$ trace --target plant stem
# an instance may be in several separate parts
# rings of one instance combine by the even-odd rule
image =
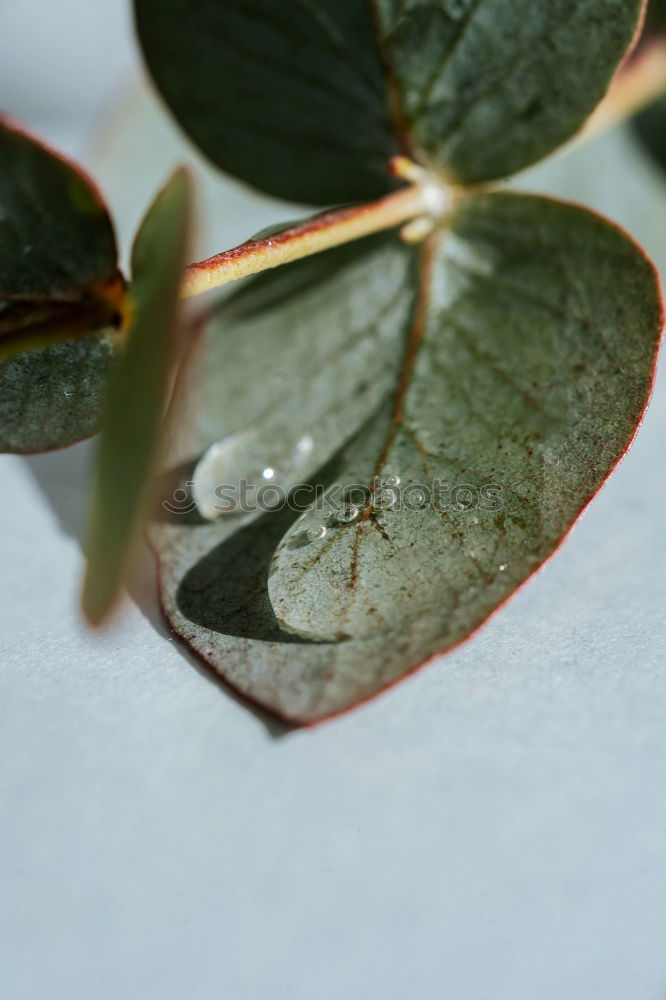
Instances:
[[[335,247],[370,234],[396,227],[415,219],[434,219],[443,215],[453,202],[454,194],[432,175],[401,158],[397,158],[393,165],[394,173],[415,182],[373,203],[343,208],[321,214],[268,238],[248,241],[237,247],[186,268],[181,290],[181,297],[188,298],[262,271]]]
[[[246,277],[323,251],[380,231],[404,225],[403,236],[407,241],[419,241],[427,235],[435,221],[444,215],[463,192],[448,186],[433,174],[403,157],[396,157],[391,165],[394,174],[409,182],[408,186],[373,203],[348,207],[323,213],[265,239],[252,240],[186,268],[181,288],[181,298],[189,298]],[[562,152],[567,152],[580,143],[586,142],[628,118],[666,91],[666,42],[660,40],[652,43],[627,63],[604,100],[579,134]]]

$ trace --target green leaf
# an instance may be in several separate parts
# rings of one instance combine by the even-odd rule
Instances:
[[[642,41],[646,41],[649,36],[657,36],[666,34],[666,0],[648,0],[647,12]]]
[[[632,124],[636,134],[656,164],[666,171],[666,96],[654,102],[635,117]]]
[[[635,116],[631,124],[634,132],[654,161],[661,169],[666,169],[666,93],[665,95],[654,101]],[[666,38],[666,0],[649,0],[643,33],[636,51],[627,65],[627,73],[630,73],[635,64],[640,64],[641,59],[648,59],[660,51],[662,59],[666,59],[664,52],[664,42]]]
[[[21,131],[5,119],[0,119],[0,451],[30,452],[58,448],[97,431],[115,355],[112,333],[121,324],[125,287],[117,268],[117,254],[112,224],[102,199],[93,184],[79,169]]]
[[[193,412],[172,454],[163,497],[168,516],[151,530],[160,563],[161,597],[171,627],[196,653],[244,695],[286,719],[305,723],[329,716],[366,699],[472,633],[551,554],[627,448],[649,397],[663,317],[655,271],[626,235],[585,210],[538,198],[496,193],[462,199],[449,227],[422,250],[379,238],[268,274],[246,286],[213,324],[189,380]],[[357,518],[348,524],[326,509],[221,515],[217,521],[202,522],[183,490],[212,466],[197,461],[212,443],[223,438],[218,486],[230,482],[242,467],[242,444],[247,441],[247,476],[253,480],[258,457],[280,475],[283,439],[311,434],[315,447],[299,473],[344,503],[349,486],[372,487],[375,478],[399,477],[402,500],[389,510],[362,504]],[[437,503],[419,504],[415,490],[432,490],[436,479],[442,487]],[[373,395],[362,394],[363,373]]]
[[[456,182],[471,184],[508,175],[539,159],[574,134],[601,99],[636,30],[643,0],[548,0],[547,4],[526,0],[293,0],[289,4],[268,0],[135,0],[137,28],[147,63],[159,90],[182,127],[216,165],[267,192],[290,200],[319,204],[365,200],[385,194],[393,185],[388,160],[399,151],[438,168]]]
[[[363,0],[295,0],[286,4],[268,0],[161,0],[135,0],[138,34],[152,76],[179,123],[213,162],[259,188],[291,201],[321,204],[372,199],[394,186],[387,163],[399,150],[391,122],[386,86],[370,6]]]
[[[132,282],[129,295],[133,318],[125,353],[109,387],[109,397],[94,473],[86,550],[88,562],[82,603],[87,619],[98,625],[113,609],[121,588],[131,551],[150,500],[149,480],[156,461],[168,388],[180,345],[177,311],[179,283],[184,264],[191,198],[189,178],[184,170],[177,170],[150,208],[139,230],[132,253]]]
[[[108,384],[116,362],[116,352],[106,335],[88,337],[25,353],[0,365],[0,451],[27,454],[61,448],[94,434],[99,430]]]
[[[394,68],[407,128],[414,147],[443,168],[448,178],[467,186],[510,175],[539,160],[577,132],[604,94],[619,63],[634,38],[644,0],[550,0],[540,3],[533,0],[381,0],[377,0],[387,58]]]

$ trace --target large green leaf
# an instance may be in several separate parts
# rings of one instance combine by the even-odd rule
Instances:
[[[191,197],[189,179],[184,170],[178,170],[150,208],[139,230],[132,253],[132,281],[129,296],[133,317],[126,350],[110,384],[108,403],[94,471],[86,550],[88,562],[83,595],[84,612],[91,623],[97,624],[109,614],[118,598],[131,550],[150,499],[149,483],[158,450],[160,432],[170,379],[180,346],[177,306],[180,277],[184,266]]]
[[[372,240],[265,276],[243,289],[206,336],[190,384],[191,418],[174,450],[164,488],[165,520],[151,531],[159,557],[162,602],[173,630],[216,671],[245,695],[290,721],[309,722],[351,707],[469,635],[550,555],[629,445],[649,395],[662,320],[658,283],[652,267],[631,241],[613,226],[578,208],[537,198],[502,194],[464,198],[450,226],[423,249],[406,249],[389,238]],[[302,479],[332,490],[344,502],[346,488],[394,477],[352,521],[324,509],[223,515],[216,521],[203,522],[186,491],[209,466],[197,461],[220,438],[219,486],[234,480],[241,466],[243,440],[249,441],[247,475],[253,481],[258,457],[279,473],[286,422],[291,440],[311,434],[316,447],[301,467]],[[430,489],[441,480],[439,503],[420,503],[416,491]],[[386,489],[411,491],[392,507]],[[373,395],[361,391],[364,373]]]
[[[644,3],[640,0],[445,0],[377,0],[387,58],[393,66],[402,100],[404,117],[414,145],[443,169],[449,178],[467,185],[511,175],[546,155],[577,132],[606,91],[615,70],[634,37]]]
[[[123,284],[117,268],[117,255],[112,222],[97,190],[82,172],[3,118],[0,122],[0,451],[29,452],[61,447],[97,431],[115,351],[109,336],[120,323],[124,297]]]
[[[135,0],[138,34],[154,80],[177,119],[202,150],[219,166],[272,194],[292,200],[317,204],[368,199],[385,193],[392,184],[387,161],[399,150],[436,166],[456,181],[468,184],[508,175],[535,161],[571,136],[596,106],[636,31],[642,0],[453,0],[220,0]]]
[[[223,168],[262,189],[289,200],[319,204],[368,199],[382,194],[393,184],[387,161],[400,150],[392,129],[388,98],[370,6],[363,0],[291,0],[285,4],[269,0],[135,0],[138,34],[152,75],[177,119],[206,155]]]

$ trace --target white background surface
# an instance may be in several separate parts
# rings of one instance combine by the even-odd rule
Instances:
[[[80,534],[89,446],[37,458],[0,458],[0,996],[5,1000],[56,998],[195,1000],[237,998],[430,1000],[664,1000],[666,996],[666,604],[664,531],[666,392],[663,377],[636,446],[555,559],[474,641],[355,713],[311,731],[290,732],[271,726],[201,674],[160,625],[149,577],[119,627],[101,638],[86,633],[76,611],[81,566]],[[137,63],[123,1],[3,1],[0,16],[0,105],[88,162],[103,110]],[[630,228],[666,266],[666,186],[621,134],[535,172],[524,184],[564,192],[598,206]],[[129,124],[118,132],[118,154],[107,146],[95,161],[125,231],[169,166],[158,135]],[[290,211],[243,195],[231,184],[216,250]]]

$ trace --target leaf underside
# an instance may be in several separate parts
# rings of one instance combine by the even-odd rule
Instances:
[[[407,248],[391,237],[377,237],[265,275],[246,286],[213,317],[188,380],[196,387],[162,486],[166,509],[150,531],[160,564],[161,598],[172,629],[233,687],[285,719],[307,723],[341,711],[371,696],[470,634],[550,555],[624,452],[632,437],[649,395],[662,320],[657,278],[647,260],[624,234],[588,212],[540,198],[498,194],[464,198],[447,228],[423,248]],[[354,483],[370,488],[374,477],[399,477],[401,490],[441,487],[437,500],[380,510],[366,505],[355,522],[343,525],[318,510],[226,515],[211,524],[170,502],[193,478],[193,467],[209,444],[247,433],[250,465],[262,448],[265,464],[280,469],[293,442],[307,432],[315,447],[299,469],[302,479],[341,492]],[[327,534],[313,540],[307,529],[324,525]]]
[[[187,174],[181,170],[176,172],[150,208],[138,232],[132,254],[132,282],[129,294],[133,317],[126,348],[109,387],[108,402],[94,470],[86,549],[88,563],[84,585],[83,606],[88,620],[94,624],[101,622],[113,609],[119,595],[131,549],[150,501],[148,486],[154,467],[170,377],[180,347],[177,317],[178,290],[185,257],[191,193]]]
[[[137,29],[147,63],[160,92],[183,128],[214,163],[262,190],[293,201],[321,204],[369,199],[386,193],[394,184],[388,169],[389,158],[400,151],[439,168],[452,180],[469,185],[512,174],[539,159],[574,134],[604,95],[616,66],[633,39],[643,0],[548,0],[547,4],[524,0],[309,0],[278,3],[273,0],[135,0]]]
[[[118,312],[123,293],[112,224],[101,198],[89,179],[72,165],[5,120],[0,120],[0,451],[31,452],[62,447],[97,431],[115,354],[109,335],[119,322]]]

